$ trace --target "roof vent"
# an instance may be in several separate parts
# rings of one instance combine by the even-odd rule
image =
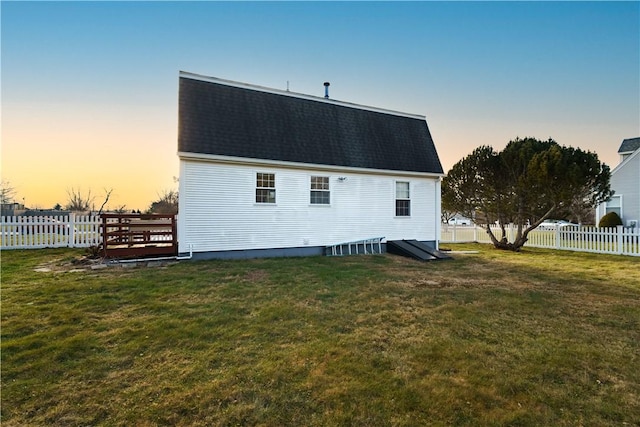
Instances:
[[[324,98],[325,97],[327,100],[329,97],[329,89],[330,83],[328,82],[324,82],[325,92]]]

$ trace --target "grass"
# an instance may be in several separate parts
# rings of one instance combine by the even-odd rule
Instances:
[[[395,256],[325,257],[231,261],[184,262],[162,267],[113,268],[81,271],[72,262],[82,254],[81,250],[2,251],[2,426],[61,425],[120,425],[403,426],[418,425],[513,426],[640,425],[640,270],[636,258],[530,249],[517,254],[493,250],[487,245],[446,245],[454,249],[475,249],[480,253],[455,255],[455,261],[423,263]],[[49,267],[50,272],[35,272],[36,267]]]

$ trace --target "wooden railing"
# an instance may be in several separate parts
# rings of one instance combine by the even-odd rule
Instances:
[[[174,215],[151,214],[102,214],[103,256],[107,258],[124,258],[167,255],[172,256],[177,255],[177,242],[176,221]]]

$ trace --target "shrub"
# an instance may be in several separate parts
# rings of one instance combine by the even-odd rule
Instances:
[[[601,218],[598,224],[598,227],[615,227],[619,225],[623,225],[622,221],[618,214],[614,212],[609,212]]]

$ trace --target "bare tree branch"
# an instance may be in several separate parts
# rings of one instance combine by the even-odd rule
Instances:
[[[105,199],[100,208],[98,212],[98,216],[101,215],[102,212],[104,207],[107,203],[113,190],[113,189],[106,190],[105,188],[105,195],[106,193]]]
[[[66,209],[72,211],[87,211],[91,209],[91,205],[95,197],[91,197],[91,190],[89,190],[85,197],[80,189],[76,189],[72,187],[71,189],[67,189],[68,201],[67,199]]]
[[[0,183],[0,203],[13,203],[16,196],[16,192],[15,187],[11,185],[11,183],[7,180],[2,180]]]

